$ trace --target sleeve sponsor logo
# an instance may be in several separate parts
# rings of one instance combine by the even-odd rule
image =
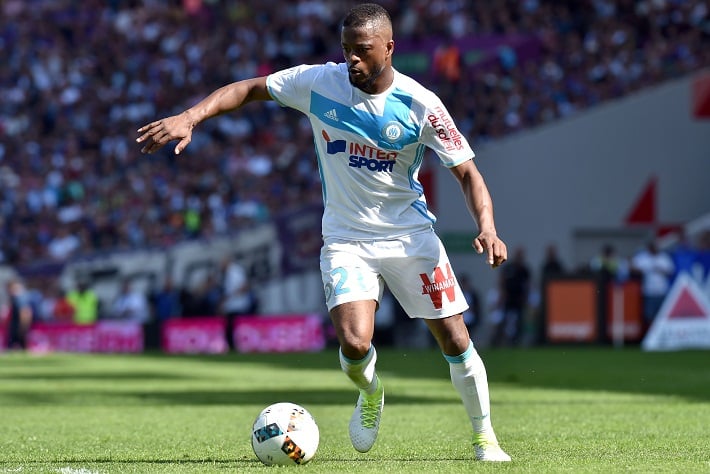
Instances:
[[[434,109],[434,113],[428,114],[427,119],[430,124],[447,151],[463,150],[463,140],[461,135],[455,125],[452,119],[442,107],[439,106]]]

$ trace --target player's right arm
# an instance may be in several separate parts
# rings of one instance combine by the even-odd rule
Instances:
[[[272,100],[266,84],[266,77],[259,77],[231,83],[216,90],[192,107],[179,114],[161,119],[150,123],[138,129],[139,136],[136,141],[140,143],[146,142],[140,152],[145,153],[153,153],[169,142],[175,140],[180,140],[175,148],[175,154],[179,154],[191,141],[192,131],[196,125],[212,117],[235,110],[247,103],[254,101]]]

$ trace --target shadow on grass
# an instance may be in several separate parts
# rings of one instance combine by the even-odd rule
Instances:
[[[36,381],[41,380],[70,382],[71,381],[131,381],[154,380],[163,380],[167,381],[176,380],[187,380],[194,379],[195,377],[181,374],[171,373],[148,372],[132,371],[105,371],[65,372],[46,372],[33,370],[32,372],[22,373],[0,374],[0,381]]]
[[[36,364],[31,356],[0,358],[0,381],[30,381],[45,378],[51,381],[96,381],[99,393],[37,391],[30,386],[4,391],[0,382],[0,399],[23,404],[52,402],[74,404],[74,400],[94,397],[97,403],[102,404],[101,396],[116,402],[136,400],[157,404],[170,403],[204,405],[219,404],[263,403],[267,394],[274,400],[300,398],[303,403],[352,403],[353,390],[318,390],[293,388],[293,381],[282,387],[276,374],[285,370],[291,375],[299,371],[320,370],[335,374],[340,371],[336,348],[317,353],[194,355],[167,355],[160,353],[124,356],[119,355],[97,356],[108,360],[112,364],[104,372],[93,366],[87,373],[80,370],[87,356],[57,356],[62,365],[50,369],[55,360],[51,355],[41,359],[41,364]],[[481,352],[492,388],[499,383],[523,389],[546,389],[630,393],[679,397],[691,401],[710,402],[710,354],[706,351],[691,351],[648,353],[632,347],[621,350],[605,347],[576,347],[545,347],[529,349],[486,349]],[[431,379],[449,381],[448,365],[438,350],[378,348],[378,370],[383,377],[393,376],[417,380]],[[162,380],[186,381],[189,386],[136,391],[135,386],[113,388],[103,384],[115,380],[120,382]],[[215,387],[226,382],[234,388],[234,381],[246,380],[256,370],[261,381],[227,390],[204,390],[200,387],[190,388],[189,382],[209,382],[214,377]],[[411,397],[390,393],[387,403],[411,403],[442,402],[441,398]],[[273,383],[263,383],[263,375],[274,372]],[[443,403],[460,403],[455,397],[443,399]]]
[[[710,402],[710,351],[644,352],[636,347],[621,349],[590,347],[547,347],[527,350],[499,350],[484,354],[488,369],[489,380],[527,388],[597,391],[681,397],[691,401]]]
[[[285,401],[309,405],[349,405],[355,403],[357,392],[353,389],[300,389],[292,387],[285,387],[281,389],[223,390],[119,391],[106,392],[96,391],[89,393],[84,390],[43,392],[24,390],[0,393],[0,403],[6,406],[117,406],[125,405],[160,406],[190,405],[195,406],[222,405],[246,405],[250,404],[263,405]],[[452,390],[448,397],[429,397],[425,396],[393,394],[387,397],[387,405],[440,404],[461,404]]]
[[[710,351],[645,352],[633,346],[622,349],[593,346],[552,346],[526,349],[488,349],[481,351],[490,384],[502,383],[523,388],[597,391],[683,397],[692,401],[710,401]],[[378,348],[378,370],[384,374],[388,372],[405,378],[448,380],[448,365],[438,350]],[[289,370],[314,369],[339,370],[336,349],[331,348],[321,353],[275,354],[229,354],[222,356],[186,356],[190,360],[198,360],[216,364],[245,362]],[[166,357],[154,353],[152,357]]]

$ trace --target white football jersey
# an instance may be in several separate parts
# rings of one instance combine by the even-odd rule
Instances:
[[[395,238],[430,229],[436,218],[429,210],[418,175],[426,147],[432,148],[444,166],[453,167],[473,158],[474,154],[467,140],[459,132],[447,110],[436,95],[411,78],[395,71],[393,84],[383,93],[370,95],[351,85],[345,63],[329,63],[322,65],[301,65],[273,73],[266,78],[270,95],[281,105],[299,110],[308,116],[313,129],[325,207],[322,223],[323,239],[332,237],[350,240],[371,240]]]

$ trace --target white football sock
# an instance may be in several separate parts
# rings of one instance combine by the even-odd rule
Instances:
[[[450,366],[450,373],[452,382],[462,398],[465,408],[475,432],[485,434],[495,440],[495,436],[490,419],[490,409],[489,392],[486,369],[479,355],[471,342],[467,350],[459,356],[444,355]]]
[[[364,390],[369,394],[375,393],[377,386],[377,379],[375,375],[375,366],[377,358],[377,354],[373,344],[371,345],[369,351],[363,359],[357,360],[353,360],[348,358],[343,355],[342,350],[339,350],[339,356],[341,368],[345,373],[354,383],[359,389]]]

